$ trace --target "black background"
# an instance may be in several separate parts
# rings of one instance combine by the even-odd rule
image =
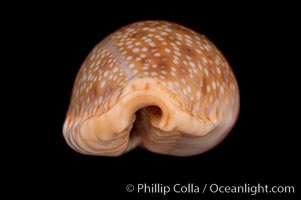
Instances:
[[[296,11],[281,5],[276,6],[250,5],[226,8],[220,5],[218,10],[215,6],[184,6],[177,10],[163,8],[158,5],[153,7],[142,6],[138,8],[126,9],[121,12],[114,10],[114,4],[107,14],[102,11],[107,9],[105,5],[78,8],[44,5],[20,21],[28,27],[24,32],[23,37],[28,45],[33,48],[33,64],[25,71],[40,74],[29,81],[35,98],[29,101],[34,105],[28,107],[28,113],[37,112],[31,122],[26,124],[31,133],[26,139],[30,140],[26,148],[21,151],[22,157],[26,157],[26,161],[21,163],[25,170],[28,180],[39,175],[33,190],[45,191],[46,195],[57,194],[63,191],[73,195],[98,196],[105,199],[104,195],[122,194],[126,198],[143,198],[148,195],[129,194],[125,190],[126,184],[149,183],[161,183],[166,185],[193,183],[199,185],[214,183],[231,185],[252,184],[287,185],[296,185],[300,167],[298,163],[300,155],[297,150],[300,119],[297,95],[299,82],[296,70],[301,64],[295,60],[298,56],[298,44],[296,40]],[[237,78],[241,94],[241,108],[237,123],[227,138],[217,147],[203,154],[197,156],[180,158],[154,154],[143,150],[137,149],[119,157],[115,158],[87,156],[79,154],[69,148],[62,137],[62,127],[70,98],[73,82],[81,64],[92,48],[106,36],[119,28],[132,22],[151,19],[158,19],[176,22],[204,34],[222,51],[229,62]],[[177,198],[186,198],[205,199],[205,195],[177,195]],[[287,199],[290,195],[278,194],[271,197],[279,196]],[[217,194],[212,196],[219,198],[223,196]],[[164,198],[160,195],[156,195],[159,200]]]

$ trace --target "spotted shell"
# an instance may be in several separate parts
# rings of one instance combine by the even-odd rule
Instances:
[[[237,119],[239,108],[239,89],[234,75],[227,61],[217,47],[204,36],[178,24],[164,21],[142,21],[125,26],[111,34],[95,46],[82,65],[75,81],[70,104],[63,129],[64,137],[70,147],[82,154],[109,156],[117,156],[139,146],[156,153],[177,156],[188,156],[202,153],[216,146],[229,132]]]

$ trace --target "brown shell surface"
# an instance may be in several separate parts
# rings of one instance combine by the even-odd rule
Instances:
[[[144,21],[131,24],[116,31],[95,46],[82,65],[75,80],[70,105],[67,113],[63,131],[67,143],[75,150],[84,154],[110,156],[118,156],[138,146],[145,148],[156,153],[178,156],[187,156],[202,153],[215,146],[227,135],[237,119],[239,108],[239,89],[234,75],[227,61],[217,47],[204,36],[180,25],[164,21]]]

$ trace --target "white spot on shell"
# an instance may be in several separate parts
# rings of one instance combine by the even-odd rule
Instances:
[[[174,51],[175,55],[179,56],[183,55],[178,51]]]
[[[209,84],[208,86],[207,84],[206,91],[207,89],[207,93],[209,93],[211,89]]]
[[[175,80],[174,84],[178,89],[180,86],[180,84],[176,81]]]
[[[103,75],[103,77],[107,77],[109,73],[108,71],[105,71]]]
[[[181,78],[181,82],[184,84],[186,84],[186,80],[183,78]]]
[[[205,75],[208,77],[209,75],[209,70],[208,72],[207,68],[204,68]]]
[[[194,63],[190,61],[189,64],[190,66],[194,68],[195,67],[196,67]]]
[[[116,72],[117,72],[119,68],[118,67],[114,67],[112,71],[115,73]]]
[[[200,100],[201,96],[201,94],[199,90],[196,94],[197,99]]]
[[[188,85],[186,89],[188,93],[191,93],[191,87],[189,86]]]
[[[138,72],[138,70],[136,68],[134,71],[133,69],[133,74],[137,74]]]
[[[150,68],[147,66],[143,66],[142,69],[144,70],[148,70]]]
[[[129,69],[134,69],[135,68],[135,64],[133,63],[132,62],[129,66]]]
[[[158,76],[162,79],[165,79],[165,76],[161,75]],[[165,83],[165,82],[164,81],[164,83]]]
[[[156,46],[154,42],[149,42],[149,44],[148,42],[149,46],[154,47]]]
[[[167,72],[164,70],[160,71],[161,74],[167,75]]]
[[[103,79],[100,85],[101,88],[105,88],[104,87],[106,83],[105,79],[104,81]]]
[[[133,53],[137,53],[141,50],[138,48],[134,48],[133,51]]]
[[[212,83],[212,87],[215,91],[216,87],[216,84],[214,80]]]
[[[167,53],[170,53],[172,51],[168,48],[166,48],[163,50]]]
[[[153,76],[157,76],[157,73],[155,72],[151,72],[152,77]]]
[[[224,94],[224,88],[221,84],[220,91],[221,92],[219,93]]]

